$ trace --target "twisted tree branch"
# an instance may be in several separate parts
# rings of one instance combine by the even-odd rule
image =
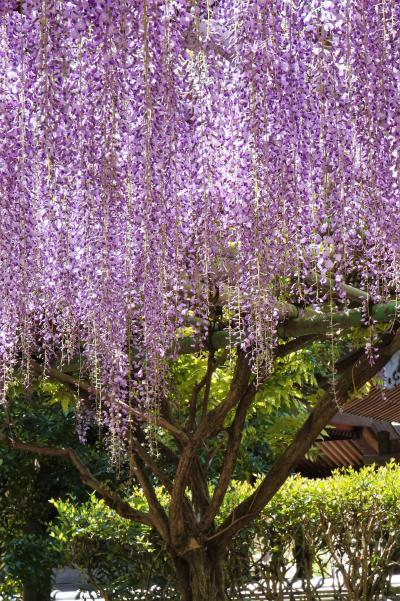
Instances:
[[[79,474],[81,481],[101,496],[108,507],[114,510],[117,514],[126,519],[148,525],[154,527],[155,525],[150,514],[135,509],[116,492],[112,490],[106,485],[97,480],[80,458],[75,450],[71,448],[53,447],[33,442],[23,442],[0,431],[0,443],[14,449],[29,453],[62,458],[66,459],[75,467]]]
[[[205,532],[210,528],[218,511],[221,506],[231,479],[242,437],[244,424],[249,406],[253,400],[256,393],[256,388],[254,384],[251,384],[247,391],[238,404],[233,422],[227,431],[228,435],[227,445],[219,479],[214,491],[211,502],[205,514],[202,526]]]
[[[136,453],[143,463],[149,467],[151,471],[159,480],[164,486],[166,490],[170,493],[172,492],[172,482],[161,468],[157,464],[153,458],[133,436],[132,436],[130,440],[129,449],[130,453]]]
[[[344,405],[352,391],[361,387],[383,368],[392,354],[400,349],[400,329],[396,334],[386,335],[383,342],[378,346],[378,356],[374,364],[370,365],[369,359],[364,353],[360,357],[356,352],[354,360],[343,372],[336,383],[335,390],[328,389],[321,400],[317,404],[303,426],[299,429],[292,442],[285,450],[273,465],[253,494],[237,506],[226,519],[217,531],[208,538],[209,542],[219,549],[224,549],[238,532],[247,524],[255,518],[284,483],[291,471],[313,443],[318,435],[337,411],[338,407]]]
[[[152,518],[155,527],[164,541],[168,542],[169,538],[168,531],[168,520],[165,512],[158,499],[152,483],[147,474],[143,463],[140,457],[133,452],[128,448],[129,459],[131,464],[132,469],[137,479],[141,486],[149,507],[149,514]]]

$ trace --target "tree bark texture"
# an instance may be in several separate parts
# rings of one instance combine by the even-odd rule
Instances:
[[[208,552],[204,548],[188,553],[185,558],[176,557],[174,560],[176,580],[176,587],[181,597],[181,601],[227,601],[224,578],[224,566],[222,558]]]

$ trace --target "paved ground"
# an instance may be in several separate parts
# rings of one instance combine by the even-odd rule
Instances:
[[[81,577],[76,570],[66,569],[57,573],[53,596],[54,601],[104,601],[103,597],[99,597],[92,593],[79,593],[79,586],[81,583]],[[322,585],[318,578],[314,578],[314,584],[320,592],[327,594],[332,590],[333,583],[331,579],[327,579]],[[392,584],[396,589],[400,591],[400,574],[392,576]],[[251,584],[246,591],[249,599],[251,599],[253,586]],[[141,595],[139,593],[132,598],[140,599]],[[261,598],[255,593],[254,599]]]
[[[68,569],[57,572],[54,588],[52,595],[54,601],[104,601],[104,599],[93,593],[80,593],[80,586],[82,581],[78,571]],[[318,578],[314,578],[313,584],[326,600],[332,599],[331,593],[333,584],[332,579],[326,579],[323,584]],[[247,601],[262,601],[262,595],[255,585],[249,585],[244,593],[244,599]],[[393,586],[398,593],[385,601],[400,601],[400,573],[393,576],[391,581]],[[143,601],[150,598],[146,595],[139,591],[135,591],[132,595],[132,601]],[[302,599],[300,592],[300,583],[293,588],[298,590],[295,598]],[[153,598],[160,598],[156,594]]]

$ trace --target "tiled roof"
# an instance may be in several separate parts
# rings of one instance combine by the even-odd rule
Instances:
[[[327,475],[333,469],[345,466],[359,467],[371,461],[378,462],[387,460],[385,453],[380,446],[379,440],[382,435],[386,435],[389,447],[388,457],[394,455],[399,461],[400,445],[400,426],[396,427],[392,422],[400,422],[400,385],[392,389],[373,388],[370,393],[361,399],[353,400],[337,413],[331,421],[332,430],[328,430],[330,435],[327,439],[315,443],[319,451],[316,461],[311,461],[304,459],[298,466],[299,471],[306,475],[319,476]]]
[[[371,419],[388,422],[400,422],[400,385],[389,390],[376,387],[365,397],[361,399],[353,401],[346,405],[342,412],[349,414],[372,418]]]

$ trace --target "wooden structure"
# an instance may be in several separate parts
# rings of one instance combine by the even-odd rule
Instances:
[[[316,443],[319,450],[318,458],[314,461],[304,459],[297,466],[297,471],[306,476],[313,477],[322,477],[327,476],[335,469],[345,466],[359,467],[373,463],[381,465],[393,458],[400,462],[400,385],[389,390],[376,387],[364,398],[350,402],[343,410],[338,412],[331,420],[324,440]]]

